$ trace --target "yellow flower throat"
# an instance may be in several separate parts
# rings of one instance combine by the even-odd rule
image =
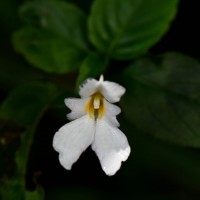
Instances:
[[[89,114],[90,118],[95,119],[95,120],[99,118],[100,119],[101,119],[105,111],[104,98],[100,93],[96,93],[94,94],[93,94],[88,102],[85,106],[85,111]]]

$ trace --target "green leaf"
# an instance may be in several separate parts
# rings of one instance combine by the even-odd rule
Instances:
[[[32,64],[37,67],[47,72],[65,73],[71,71],[76,70],[80,65],[85,56],[86,53],[72,46],[70,46],[64,38],[60,37],[50,34],[43,30],[38,29],[29,27],[30,28],[25,28],[21,29],[14,33],[13,38],[15,50],[22,54],[23,54],[26,59]]]
[[[32,83],[29,83],[25,85],[19,86],[11,92],[7,98],[3,103],[0,108],[0,118],[11,121],[24,126],[27,129],[21,134],[21,141],[20,146],[17,151],[15,155],[16,168],[16,172],[13,172],[13,177],[5,181],[3,185],[2,190],[0,190],[2,199],[8,200],[17,199],[27,200],[36,199],[40,200],[43,199],[43,193],[41,189],[31,192],[25,191],[25,179],[27,163],[29,155],[30,148],[32,143],[34,134],[37,126],[41,118],[44,113],[49,107],[52,102],[60,95],[60,90],[54,85],[49,83],[41,82],[36,82]]]
[[[21,7],[20,12],[21,17],[27,24],[39,27],[61,36],[65,38],[67,44],[75,46],[80,49],[87,51],[89,50],[88,44],[86,15],[77,7],[73,5],[66,2],[60,1],[38,1],[34,2],[27,2]]]
[[[6,55],[2,54],[0,56],[1,69],[0,70],[0,89],[4,91],[9,90],[18,85],[26,83],[31,81],[40,80],[45,78],[45,74],[41,71],[35,68],[31,68],[30,66],[26,65],[18,59],[17,60],[14,56],[11,60],[10,57],[10,55]],[[12,77],[11,75],[12,73]]]
[[[23,195],[24,197],[23,192],[23,186],[19,180],[14,178],[10,180],[6,180],[8,181],[3,185],[0,188],[0,199],[3,200],[12,200],[17,199],[24,200]]]
[[[108,63],[108,60],[105,58],[95,53],[92,53],[88,55],[81,65],[78,78],[76,84],[76,90],[77,92],[80,85],[84,80],[88,78],[92,78],[99,77],[105,70]]]
[[[12,91],[3,103],[0,108],[0,118],[6,120],[14,122],[27,128],[22,135],[21,133],[21,145],[17,153],[16,158],[17,168],[18,170],[17,175],[21,176],[21,177],[25,175],[26,165],[27,160],[30,146],[32,142],[34,132],[37,125],[40,119],[44,112],[49,106],[60,94],[60,90],[54,85],[49,83],[41,82],[35,82],[29,83],[18,87]]]
[[[3,103],[0,108],[0,117],[4,119],[10,120],[21,125],[30,126],[32,125],[44,109],[49,105],[49,101],[52,101],[52,98],[56,97],[57,92],[58,94],[58,89],[53,84],[45,83],[28,83],[28,84],[20,86],[13,90],[7,98]]]
[[[127,88],[127,92],[122,102],[125,114],[128,120],[134,124],[140,131],[150,134],[158,138],[181,145],[196,147],[200,147],[200,88],[200,64],[191,58],[185,56],[177,53],[167,53],[153,60],[148,58],[143,58],[133,63],[124,74],[124,83]]]
[[[86,16],[76,7],[69,4],[65,2],[57,1],[38,1],[34,2],[28,2],[23,5],[20,10],[21,17],[26,21],[27,25],[26,27],[21,29],[14,33],[13,37],[13,41],[15,49],[24,56],[30,63],[39,68],[47,72],[65,73],[76,70],[80,65],[82,61],[85,57],[89,50],[88,40],[86,33]]]
[[[31,192],[28,192],[28,190],[25,194],[25,200],[43,200],[44,198],[44,190],[43,192],[42,188],[38,187],[35,191]]]
[[[94,3],[89,20],[89,35],[92,42],[100,51],[107,54],[113,58],[120,59],[130,59],[135,57],[144,53],[157,42],[161,37],[167,30],[171,21],[174,17],[176,12],[176,8],[178,0],[170,0],[166,1],[156,0],[111,0],[96,0]]]
[[[44,192],[42,188],[38,187],[37,188],[35,191],[25,191],[23,186],[18,179],[14,178],[10,180],[0,188],[0,194],[1,200],[13,200],[17,199],[22,200],[43,200],[44,198]]]

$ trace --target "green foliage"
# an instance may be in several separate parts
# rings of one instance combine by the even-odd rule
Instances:
[[[0,192],[0,196],[1,200],[12,200],[17,199],[24,200],[23,191],[23,186],[20,181],[21,180],[15,179],[17,178],[12,178],[12,179],[8,181],[2,186],[1,185]]]
[[[170,0],[166,1],[156,0],[149,1],[143,0],[123,0],[125,1],[118,0],[96,0],[93,5],[89,21],[89,33],[91,40],[95,46],[97,48],[101,51],[116,59],[130,59],[142,54],[145,52],[157,42],[166,31],[169,26],[170,21],[174,18],[176,7],[178,0]]]
[[[0,60],[1,64],[0,73],[0,99],[2,103],[0,107],[0,198],[4,200],[24,200],[63,199],[119,199],[132,197],[143,199],[143,194],[145,189],[144,199],[187,199],[183,190],[179,193],[168,192],[167,195],[158,194],[157,188],[152,192],[152,181],[160,186],[160,175],[180,188],[189,188],[190,193],[199,191],[200,180],[199,167],[199,151],[188,147],[200,148],[200,92],[200,62],[179,53],[165,53],[159,56],[146,54],[159,40],[167,31],[176,13],[178,0],[170,0],[166,1],[158,0],[88,0],[84,1],[78,0],[42,0],[26,1],[21,6],[17,0],[9,0],[1,3],[2,29],[1,40],[3,45]],[[83,173],[83,167],[77,174],[78,166],[74,166],[73,172],[68,173],[55,165],[51,143],[53,134],[65,121],[66,109],[62,99],[72,96],[74,89],[77,91],[80,84],[87,78],[98,78],[103,72],[107,80],[116,80],[128,90],[122,99],[122,114],[119,121],[122,129],[126,134],[131,147],[134,151],[127,161],[127,165],[123,165],[120,171],[115,177],[107,179],[101,172],[95,169],[95,164],[88,158],[87,162],[82,161],[90,173]],[[44,179],[50,180],[50,188],[45,187],[47,194],[44,198],[44,190],[32,178],[37,170],[41,171]],[[27,63],[8,46],[12,42],[7,39],[11,34],[14,49],[26,59]],[[24,25],[19,27],[20,22],[16,16],[19,5],[19,15]],[[28,191],[30,182],[36,186],[34,191]],[[7,169],[6,163],[14,165]],[[14,33],[10,31],[14,29],[18,29]],[[41,152],[39,141],[43,147]],[[53,180],[58,176],[57,183]],[[166,190],[172,187],[166,185]],[[86,11],[86,15],[82,10]],[[192,199],[190,195],[188,199]]]
[[[73,47],[70,47],[64,38],[49,34],[45,31],[31,27],[27,27],[18,31],[13,35],[13,39],[15,44],[15,49],[19,52],[23,54],[29,62],[35,66],[48,72],[65,73],[71,71],[76,70],[85,56],[84,52],[80,51]]]
[[[21,7],[20,12],[22,18],[26,23],[26,27],[16,32],[13,37],[13,40],[15,48],[19,53],[23,54],[28,61],[35,66],[47,72],[64,73],[76,70],[82,61],[89,49],[86,32],[86,16],[76,7],[69,4],[65,2],[57,1],[45,1],[39,2],[28,2]]]
[[[35,26],[64,37],[69,44],[67,45],[71,45],[83,50],[87,51],[89,50],[86,31],[86,21],[87,19],[85,14],[77,7],[70,4],[66,2],[60,1],[40,1],[36,2],[28,2],[23,5],[20,10],[20,14],[23,21],[24,20],[27,25]]]
[[[200,63],[194,60],[193,59],[177,53],[167,53],[154,60],[147,58],[143,58],[136,61],[128,68],[124,75],[124,80],[128,80],[126,83],[128,90],[123,102],[125,112],[128,120],[130,120],[139,130],[153,135],[166,141],[172,142],[176,144],[196,147],[200,147],[200,122],[199,118],[200,108]]]
[[[108,62],[107,59],[95,53],[92,53],[85,59],[80,67],[79,75],[77,79],[76,86],[76,91],[78,91],[78,88],[81,83],[89,77],[97,78],[98,79],[99,74],[102,74],[105,70],[107,66]]]
[[[12,200],[16,199],[23,200],[43,200],[44,198],[44,193],[43,189],[38,187],[35,191],[29,192],[31,191],[24,191],[23,185],[21,185],[18,179],[12,179],[1,188],[0,189],[1,200]]]
[[[11,59],[10,60],[10,56],[2,54],[0,56],[0,62],[2,66],[0,70],[0,90],[8,91],[9,90],[18,85],[26,83],[32,81],[41,80],[45,79],[45,74],[41,71],[35,68],[33,68],[28,65],[23,65],[25,64],[18,59],[15,58]],[[12,77],[11,75],[12,73]]]
[[[26,192],[25,195],[25,200],[43,200],[44,198],[44,193],[43,189],[42,189],[38,187],[35,191],[31,192]]]
[[[35,130],[42,116],[49,106],[60,93],[60,91],[55,85],[47,83],[41,83],[37,82],[35,83],[30,83],[18,87],[11,92],[0,108],[0,118],[6,120],[12,121],[18,124],[23,125],[26,129],[21,135],[21,144],[16,154],[15,160],[16,162],[16,171],[14,177],[4,183],[3,188],[0,192],[3,200],[11,200],[15,198],[27,200],[31,199],[44,199],[41,197],[41,192],[36,191],[34,192],[30,192],[24,191],[25,185],[24,180],[26,172],[27,163],[30,149],[32,143]]]
[[[54,85],[47,83],[41,83],[37,82],[35,83],[31,83],[24,85],[20,86],[13,90],[1,106],[0,109],[0,117],[4,119],[13,121],[14,122],[22,125],[29,126],[33,125],[34,123],[46,108],[52,100],[52,98],[55,98],[58,91],[58,90]]]

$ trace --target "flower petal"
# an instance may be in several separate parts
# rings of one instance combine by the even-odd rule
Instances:
[[[108,102],[107,100],[104,100],[105,106],[106,114],[113,116],[115,116],[121,113],[121,109],[117,106]]]
[[[58,130],[54,136],[53,141],[53,146],[56,151],[59,152],[59,159],[62,166],[67,169],[70,170],[74,162],[76,162],[80,156],[83,151],[92,143],[94,136],[95,129],[95,125],[94,121],[89,118],[88,115],[86,115],[65,125]]]
[[[111,126],[117,127],[121,126],[120,125],[117,119],[116,118],[116,117],[106,115],[105,117],[104,115],[104,120],[108,121],[109,122]]]
[[[86,98],[90,96],[95,93],[98,89],[99,85],[99,81],[98,81],[94,79],[87,79],[80,87],[79,91],[79,95],[83,98]]]
[[[130,147],[127,140],[126,136],[117,128],[113,126],[108,122],[104,119],[105,120],[97,120],[96,125],[96,130],[95,134],[94,141],[92,144],[92,148],[96,153],[100,161],[102,168],[108,176],[109,175],[114,175],[119,169],[121,165],[121,162],[127,160],[128,157],[130,153]]]
[[[120,125],[116,118],[116,114],[117,116],[121,111],[121,109],[117,106],[110,103],[106,100],[104,99],[105,110],[106,110],[104,118],[112,124],[110,125],[116,126],[114,127],[119,127]]]
[[[71,109],[72,112],[68,114],[67,113],[67,117],[69,120],[73,120],[81,117],[86,114],[86,111],[84,109],[85,106],[89,100],[89,98],[79,99],[81,98],[66,98],[65,101],[66,106]]]
[[[125,88],[118,84],[113,82],[107,81],[103,81],[105,82],[101,82],[101,92],[106,99],[111,103],[114,103],[119,101],[121,97],[125,92]]]

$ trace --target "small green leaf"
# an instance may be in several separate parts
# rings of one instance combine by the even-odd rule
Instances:
[[[88,55],[81,65],[78,78],[76,84],[76,91],[78,91],[78,88],[83,81],[88,78],[92,78],[99,77],[105,70],[108,63],[108,60],[105,58],[95,53],[92,53]]]
[[[156,58],[154,61],[150,59],[146,58],[141,59],[133,63],[126,72],[124,76],[124,83],[127,88],[127,92],[122,101],[125,114],[128,120],[134,124],[137,128],[143,132],[151,134],[158,138],[181,145],[197,147],[200,147],[200,78],[200,64],[196,61],[190,58],[177,53],[169,53]]]
[[[64,38],[56,36],[47,32],[43,30],[38,29],[29,27],[30,28],[25,28],[21,29],[14,33],[13,38],[15,50],[22,54],[23,54],[26,59],[32,64],[37,67],[45,71],[49,72],[64,73],[75,70],[79,67],[86,54],[85,52],[72,46],[70,46]]]
[[[57,1],[37,1],[33,2],[28,2],[23,5],[20,10],[20,13],[23,20],[26,21],[27,26],[18,31],[14,33],[13,37],[13,41],[15,49],[24,56],[30,63],[39,68],[47,72],[65,73],[76,70],[80,65],[83,60],[87,54],[89,50],[89,46],[86,31],[86,16],[76,7],[69,4],[65,2]]]
[[[116,59],[130,59],[135,57],[145,52],[156,43],[167,30],[171,21],[174,17],[178,0],[170,0],[166,1],[156,0],[111,0],[96,0],[94,3],[89,20],[89,35],[92,42],[100,51],[105,53]]]

